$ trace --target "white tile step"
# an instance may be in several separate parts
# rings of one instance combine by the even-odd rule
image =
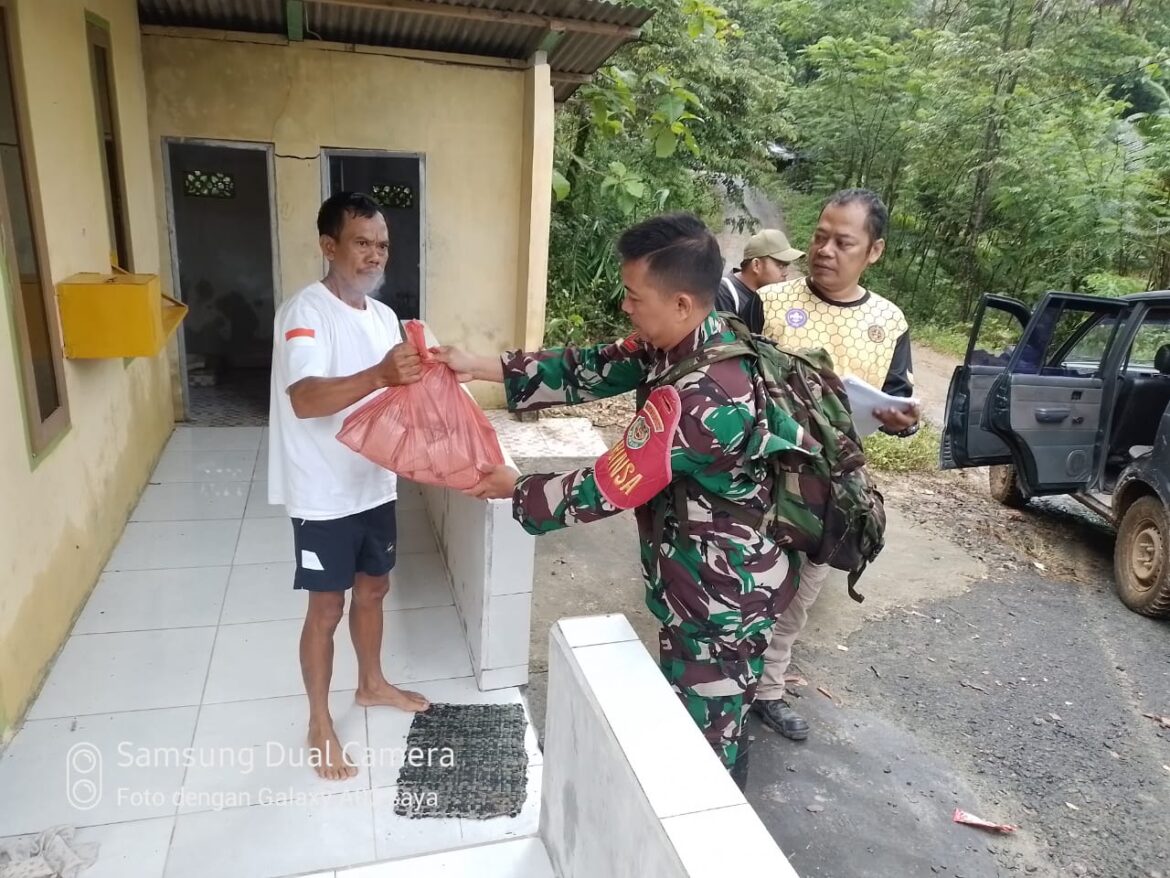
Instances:
[[[556,878],[542,841],[537,836],[459,849],[439,853],[337,871],[336,878],[463,878],[468,875],[477,878]]]

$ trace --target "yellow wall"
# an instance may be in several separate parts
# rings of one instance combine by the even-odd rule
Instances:
[[[65,376],[72,426],[59,442],[35,460],[31,457],[22,410],[22,387],[12,346],[12,290],[4,289],[0,317],[0,596],[0,738],[17,722],[102,568],[172,427],[167,357],[133,361],[66,361]],[[48,270],[54,283],[75,272],[109,270],[109,234],[85,29],[86,9],[110,22],[134,264],[137,272],[158,272],[158,233],[146,116],[146,96],[135,0],[9,0],[9,15],[16,27],[31,127],[31,145],[44,217]]]
[[[533,70],[492,68],[350,51],[326,44],[191,37],[148,33],[143,39],[152,136],[274,143],[281,291],[286,297],[321,276],[322,266],[314,219],[323,196],[320,151],[324,147],[382,150],[425,155],[424,316],[441,341],[491,353],[526,342],[527,322],[518,320],[518,312],[537,308],[543,323],[553,103],[546,65]],[[166,228],[161,149],[154,154],[160,228]],[[478,386],[475,394],[484,404],[500,404],[499,387]],[[531,195],[537,132],[542,146],[535,160],[545,192]],[[530,242],[542,251],[534,261],[520,258]]]

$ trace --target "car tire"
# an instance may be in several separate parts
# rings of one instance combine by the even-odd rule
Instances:
[[[996,465],[989,467],[989,485],[991,496],[1000,503],[1010,508],[1021,509],[1027,505],[1028,500],[1021,489],[1015,468],[1011,465]]]
[[[1124,514],[1118,534],[1114,552],[1114,566],[1118,593],[1121,600],[1129,609],[1141,614],[1154,617],[1170,617],[1170,518],[1159,497],[1143,496],[1131,505]]]

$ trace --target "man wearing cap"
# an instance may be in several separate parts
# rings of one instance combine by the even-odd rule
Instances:
[[[763,332],[765,319],[763,305],[757,292],[761,287],[789,280],[790,265],[803,256],[803,252],[791,247],[784,233],[775,229],[765,229],[750,238],[744,250],[743,259],[739,268],[730,270],[722,279],[716,302],[717,310],[736,314],[754,334]]]

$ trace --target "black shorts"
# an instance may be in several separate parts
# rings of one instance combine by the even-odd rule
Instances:
[[[357,573],[378,577],[388,575],[395,565],[397,534],[395,500],[378,507],[343,518],[321,521],[292,519],[296,565],[294,588],[315,591],[341,591],[351,588]]]

